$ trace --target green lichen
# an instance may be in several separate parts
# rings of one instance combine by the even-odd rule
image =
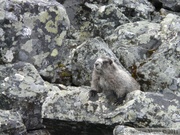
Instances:
[[[67,71],[63,71],[61,74],[61,77],[71,77],[71,73]]]
[[[62,31],[60,35],[55,38],[55,40],[58,46],[61,46],[62,44],[62,42],[66,34],[66,31]]]
[[[49,13],[44,13],[44,15],[42,15],[41,20],[41,21],[46,22],[44,21],[49,20],[46,24],[46,26],[45,27],[48,32],[56,34],[58,33],[58,23],[61,19],[62,20],[59,10],[55,10],[54,7],[50,7],[52,8],[49,8],[50,13],[48,14]],[[53,21],[50,19],[51,13],[55,13],[56,14],[55,18],[55,21]]]
[[[39,18],[40,22],[45,23],[50,17],[48,13],[49,12],[41,12],[39,16]]]
[[[58,54],[58,50],[56,49],[54,49],[51,54],[52,57],[56,57]]]
[[[58,31],[57,26],[57,22],[52,22],[54,21],[50,20],[47,22],[45,27],[48,32],[52,33],[57,34]]]
[[[63,64],[59,64],[60,69],[61,68],[65,67],[65,65]]]

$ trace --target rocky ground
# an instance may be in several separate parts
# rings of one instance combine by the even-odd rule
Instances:
[[[180,4],[178,0],[173,0],[171,3],[165,0],[68,0],[0,0],[0,108],[0,134],[5,135],[94,135],[118,135],[131,134],[142,135],[147,134],[151,135],[168,134],[180,134],[180,30]],[[126,99],[122,105],[115,105],[108,101],[104,94],[100,93],[94,98],[89,97],[91,75],[94,62],[99,55],[105,55],[113,57],[119,66],[125,70],[137,80],[141,86],[141,90],[137,90],[128,94]]]

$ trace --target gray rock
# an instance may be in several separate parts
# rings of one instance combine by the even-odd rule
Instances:
[[[152,55],[153,52],[158,49],[158,48],[161,44],[161,42],[160,38],[157,34],[160,30],[160,25],[156,23],[152,23],[148,21],[138,21],[140,22],[129,23],[119,26],[114,32],[113,34],[107,37],[106,36],[106,41],[109,45],[110,48],[113,52],[118,58],[124,67],[132,73],[135,74],[133,70],[137,70],[133,68],[140,66],[138,65],[143,62]]]
[[[81,42],[86,40],[87,38],[91,38],[99,36],[103,38],[104,37],[108,35],[112,34],[113,30],[118,26],[125,23],[130,22],[130,20],[125,16],[117,5],[113,4],[106,5],[98,4],[97,5],[98,2],[91,4],[93,3],[84,2],[83,4],[81,0],[79,1],[74,2],[72,5],[68,5],[72,3],[70,1],[68,4],[68,0],[63,4],[67,7],[67,11],[70,10],[71,10],[71,12],[69,12],[70,16],[70,19],[73,20],[72,23],[73,27],[79,31],[78,35],[79,39]],[[73,9],[74,12],[72,12]],[[73,15],[73,16],[70,15],[74,14]]]
[[[179,105],[180,98],[172,93],[164,95],[156,93],[145,93],[138,90],[130,93],[127,98],[123,105],[115,106],[110,102],[108,102],[105,96],[100,92],[96,98],[89,98],[88,93],[90,89],[89,87],[68,87],[63,90],[59,91],[55,91],[55,90],[48,92],[48,95],[42,107],[42,117],[46,119],[54,119],[62,121],[67,121],[86,122],[96,124],[108,125],[119,124],[125,125],[129,124],[130,126],[143,127],[154,127],[175,128],[179,128],[180,124],[179,110],[180,104]]]
[[[91,76],[93,68],[94,63],[97,58],[98,57],[102,55],[106,55],[114,58],[118,64],[118,61],[116,57],[113,53],[109,48],[107,44],[100,38],[93,38],[95,39],[90,39],[84,42],[79,46],[72,51],[70,61],[71,69],[72,77],[72,81],[73,85],[79,86],[80,85],[90,85]]]
[[[180,41],[180,32],[179,27],[180,21],[180,17],[172,14],[168,14],[166,18],[161,22],[161,31],[157,34],[161,37],[162,43],[158,50],[153,54],[150,60],[143,64],[138,68],[138,75],[139,75],[143,90],[148,91],[156,91],[156,90],[165,92],[169,90],[174,92],[179,95],[180,89]]]
[[[149,1],[153,3],[152,4],[156,7],[160,7],[159,6],[169,10],[175,11],[176,12],[180,12],[180,5],[179,0],[170,0],[172,1],[164,0],[151,0]]]
[[[86,6],[91,9],[91,12],[89,21],[94,24],[91,26],[93,30],[91,35],[95,36],[99,36],[103,38],[113,33],[114,29],[123,24],[130,22],[130,21],[122,12],[118,6],[114,4],[104,5],[100,5],[96,6],[96,4],[91,4],[91,5],[87,3],[87,4],[85,3]],[[91,27],[89,26],[88,26],[89,28]],[[85,28],[87,29],[86,26]],[[97,8],[94,8],[95,7]]]
[[[23,123],[21,116],[18,112],[7,110],[1,110],[0,108],[0,134],[3,135],[26,135],[27,133],[25,125]]]
[[[50,78],[52,78],[54,74],[53,71],[58,65],[60,55],[59,51],[60,51],[63,40],[65,37],[70,24],[68,17],[64,8],[62,5],[55,1],[50,2],[46,1],[36,0],[28,1],[24,0],[16,1],[11,0],[5,1],[7,0],[1,0],[1,6],[0,15],[2,15],[0,19],[1,20],[0,27],[1,27],[0,32],[0,54],[1,58],[4,63],[12,63],[20,61],[24,61],[33,64],[37,68],[41,75]]]
[[[98,32],[99,34],[99,36],[103,37],[103,38],[113,33],[114,30],[119,26],[126,23],[129,23],[130,21],[122,12],[118,6],[114,4],[110,4],[106,6],[104,5],[105,6],[100,6],[98,10],[97,11],[96,18],[95,16],[94,22],[95,28],[95,32]]]
[[[164,135],[175,134],[179,134],[180,129],[179,131],[179,129],[163,128],[136,128],[135,130],[135,128],[119,125],[118,126],[117,125],[113,131],[113,135],[127,135],[125,134],[132,135]]]
[[[26,63],[21,62],[14,64],[0,65],[0,98],[1,102],[0,107],[1,109],[6,110],[12,109],[20,113],[22,116],[23,121],[27,129],[31,129],[38,128],[42,127],[41,114],[41,106],[43,102],[47,92],[52,89],[55,88],[44,82],[33,65]]]
[[[109,3],[113,3],[119,6],[123,10],[125,11],[123,12],[127,17],[133,21],[141,20],[143,19],[147,19],[149,18],[150,20],[150,15],[154,10],[154,8],[152,4],[147,0],[138,0],[136,1],[132,0],[110,0]]]

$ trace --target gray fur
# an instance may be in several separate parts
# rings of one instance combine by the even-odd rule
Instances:
[[[121,98],[125,96],[126,96],[126,94],[134,90],[136,90],[140,89],[140,87],[139,85],[134,78],[133,78],[127,73],[118,67],[118,66],[111,58],[107,57],[99,57],[94,64],[94,69],[92,75],[91,89],[94,91],[98,92],[102,92],[102,91],[106,93],[108,91],[113,91],[117,96],[117,98]]]

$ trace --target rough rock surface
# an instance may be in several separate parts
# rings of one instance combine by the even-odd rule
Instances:
[[[117,125],[113,131],[113,135],[127,135],[125,134],[132,135],[165,135],[174,134],[178,134],[179,132],[179,130],[173,129],[168,129],[158,128],[160,129],[152,128],[143,128],[135,129],[130,127],[119,125],[118,126]]]
[[[159,48],[146,63],[141,65],[138,69],[138,73],[140,77],[140,81],[142,81],[142,86],[143,90],[148,91],[161,91],[170,90],[176,93],[177,94],[179,94],[180,90],[180,29],[176,28],[180,25],[180,17],[175,15],[170,14],[166,16],[166,17],[161,23],[161,31],[158,33],[161,38],[162,42],[161,46]]]
[[[123,106],[119,105],[116,109],[116,106],[106,100],[106,96],[101,93],[96,98],[90,99],[88,93],[90,88],[82,87],[68,87],[58,91],[50,91],[42,107],[42,117],[46,119],[51,119],[49,120],[58,119],[64,121],[69,120],[67,121],[84,122],[96,124],[110,125],[117,124],[127,125],[135,127],[152,127],[175,128],[179,129],[180,119],[179,114],[180,112],[179,107],[180,97],[179,97],[172,93],[167,93],[163,95],[161,94],[149,93],[145,93],[138,90],[130,93],[125,101]],[[51,127],[51,124],[46,123],[46,127]]]
[[[178,0],[170,0],[172,1],[164,0],[149,0],[154,6],[159,8],[159,7],[163,8],[162,7],[166,9],[178,12],[180,12],[180,4]]]
[[[0,30],[1,36],[0,40],[1,46],[0,44],[1,50],[0,49],[1,56],[0,60],[4,63],[11,63],[21,61],[32,63],[37,68],[41,75],[51,77],[52,79],[54,70],[57,66],[58,61],[60,56],[59,52],[64,38],[65,37],[70,24],[69,25],[69,20],[65,10],[62,5],[55,1],[51,2],[40,0],[23,0],[17,1],[11,0],[5,1],[7,0],[1,0],[1,7],[0,14],[2,15],[0,19]]]
[[[3,135],[26,135],[27,133],[25,125],[23,123],[21,116],[18,112],[6,110],[1,110],[0,108],[0,134]]]
[[[170,2],[166,0],[59,0],[0,0],[0,108],[2,128],[2,134],[15,133],[45,135],[55,135],[59,134],[74,135],[104,135],[121,134],[121,129],[125,130],[127,134],[135,133],[140,134],[145,134],[138,128],[173,128],[180,134],[180,72],[180,29],[179,4],[177,0]],[[113,57],[120,67],[127,71],[138,80],[144,92],[138,90],[128,94],[127,98],[122,105],[115,106],[103,93],[98,93],[94,98],[89,96],[90,87],[82,85],[89,85],[90,83],[93,64],[97,57],[104,54]],[[61,85],[65,84],[69,86]],[[75,87],[69,85],[75,85]]]
[[[98,38],[93,38],[95,39],[90,39],[82,43],[82,44],[72,51],[71,58],[70,57],[71,63],[71,71],[73,76],[72,77],[72,83],[77,86],[84,85],[90,85],[91,76],[93,68],[93,65],[98,56],[105,55],[113,58],[117,61],[118,61],[116,57],[113,53],[109,48],[107,44],[102,40],[104,39]]]
[[[4,110],[8,110],[12,109],[15,111],[19,112],[22,116],[23,121],[27,128],[27,129],[31,129],[38,128],[42,127],[41,116],[41,108],[42,102],[43,102],[47,92],[53,88],[44,82],[33,65],[26,63],[20,62],[12,65],[10,64],[4,65],[0,65],[0,99],[1,101],[0,108]]]
[[[119,26],[113,33],[113,34],[107,37],[106,38],[106,42],[108,42],[110,48],[113,52],[119,59],[123,66],[130,71],[135,66],[137,66],[152,55],[153,51],[157,50],[160,45],[161,45],[161,41],[157,34],[160,30],[160,24],[156,23],[151,23],[147,21],[140,21],[133,23],[129,23]]]
[[[146,19],[150,18],[150,14],[154,11],[154,8],[151,3],[147,0],[110,0],[110,2],[111,2],[123,8],[124,8],[124,14],[134,21],[143,20],[141,19]]]

